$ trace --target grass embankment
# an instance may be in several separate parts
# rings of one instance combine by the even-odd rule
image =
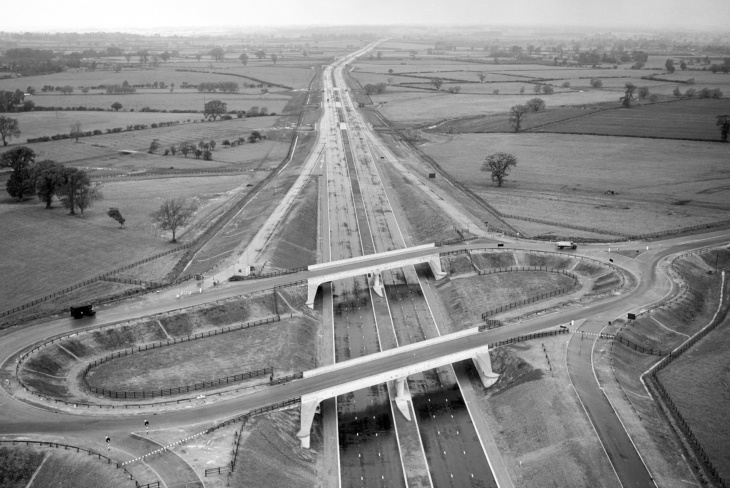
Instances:
[[[85,453],[77,453],[73,451],[66,451],[50,450],[48,458],[39,471],[30,488],[97,488],[101,486],[128,486],[133,482],[129,480],[123,470],[116,469],[115,465],[107,463]]]
[[[27,448],[13,447],[0,447],[0,486],[7,488],[25,488],[36,470],[44,460],[44,454]]]
[[[719,316],[723,322],[704,338],[659,373],[659,379],[665,387],[709,457],[723,479],[730,479],[730,460],[727,455],[730,450],[730,427],[727,422],[727,406],[730,402],[730,391],[728,387],[728,364],[730,364],[730,319],[727,312],[730,296],[728,292],[728,282],[726,276],[725,284],[724,305]],[[691,287],[697,289],[686,305],[696,305],[686,311],[687,318],[701,317],[706,321],[706,314],[701,314],[706,309],[713,313],[717,306],[718,286],[719,275],[709,276],[705,274],[700,282],[711,283],[712,287],[702,289],[696,279],[689,283]],[[730,262],[730,251],[719,252],[723,262]],[[710,264],[712,256],[702,255],[704,264]],[[701,265],[694,269],[696,276],[705,271]]]
[[[285,374],[311,368],[313,341],[316,324],[310,318],[296,317],[271,324],[126,356],[108,362],[92,371],[88,378],[94,386],[114,390],[159,389],[154,381],[170,385],[166,377],[177,379],[176,387],[270,366],[276,367],[276,372]],[[284,313],[291,310],[289,306],[298,307],[304,301],[296,290],[289,290],[275,299],[272,294],[230,302],[194,311],[97,331],[68,338],[44,348],[23,363],[19,377],[28,387],[42,395],[69,401],[88,402],[75,394],[67,382],[76,380],[67,378],[72,368],[112,352],[154,342],[184,337],[231,324],[249,321],[275,314],[277,309]]]
[[[276,375],[284,375],[312,368],[316,325],[311,319],[296,317],[277,322],[160,349],[146,351],[114,360],[93,369],[88,376],[89,383],[93,386],[121,391],[146,391],[177,387],[224,377],[273,366]]]
[[[406,229],[401,229],[405,234],[409,234],[413,245],[442,241],[459,237],[454,230],[454,224],[434,202],[405,178],[388,165],[380,165],[382,178],[389,183],[393,189],[388,195],[391,204],[394,208],[394,213],[405,216]]]
[[[499,381],[486,391],[473,367],[469,366],[472,385],[480,398],[478,405],[490,425],[497,445],[515,486],[542,488],[546,486],[577,487],[617,487],[619,484],[602,448],[575,395],[567,393],[568,376],[564,360],[568,343],[562,338],[554,337],[527,342],[490,351],[493,370],[501,375]]]
[[[481,314],[489,310],[538,295],[563,288],[571,288],[575,285],[573,279],[565,275],[546,272],[530,271],[526,272],[501,273],[455,279],[437,289],[440,294],[454,323],[461,323],[465,327],[471,326],[482,321]]]
[[[627,429],[631,432],[638,449],[660,486],[676,487],[687,486],[681,479],[689,479],[691,475],[684,459],[680,455],[680,447],[672,429],[659,412],[640,381],[640,376],[659,360],[658,356],[640,353],[615,341],[611,346],[597,347],[594,354],[596,374]],[[727,452],[727,446],[712,440],[712,436],[723,429],[723,422],[718,417],[718,401],[727,401],[721,373],[715,374],[714,368],[722,366],[723,325],[660,373],[660,380],[664,382],[674,402],[683,407],[682,413],[698,436],[708,454]],[[614,333],[620,330],[622,336],[645,347],[667,351],[676,347],[709,323],[718,307],[720,276],[707,274],[708,266],[697,257],[690,257],[676,261],[676,266],[689,288],[682,298],[670,306],[657,309],[649,314],[642,315],[630,326],[622,319],[614,322],[604,332]],[[714,430],[704,437],[700,437],[700,431],[711,425]],[[712,458],[713,463],[719,468],[724,464],[722,458]]]
[[[292,409],[254,417],[243,429],[237,466],[230,484],[235,487],[254,486],[264,488],[276,488],[284,486],[295,488],[317,486],[319,481],[318,473],[323,468],[318,464],[323,442],[320,424],[317,417],[313,426],[311,438],[311,449],[301,449],[299,440],[294,433],[299,429],[299,415],[296,409]]]

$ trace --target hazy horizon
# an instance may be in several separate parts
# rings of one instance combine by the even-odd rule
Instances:
[[[189,7],[167,0],[152,3],[139,0],[129,0],[115,8],[89,0],[71,0],[67,2],[40,0],[33,3],[31,11],[25,4],[13,3],[6,5],[0,23],[0,30],[12,32],[39,31],[120,31],[173,30],[190,29],[191,33],[220,29],[267,27],[414,25],[473,25],[547,27],[574,26],[612,28],[619,29],[637,27],[648,29],[666,28],[691,30],[706,29],[727,29],[730,18],[730,3],[725,0],[696,0],[689,5],[682,0],[644,0],[639,2],[626,0],[520,0],[502,1],[480,0],[452,0],[446,4],[440,0],[372,0],[365,2],[322,0],[277,0],[265,3],[248,1],[218,0],[206,3],[204,7]]]

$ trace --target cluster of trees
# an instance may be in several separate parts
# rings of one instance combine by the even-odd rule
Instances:
[[[202,158],[205,160],[212,160],[212,153],[218,144],[213,140],[207,141],[201,140],[196,144],[189,141],[184,141],[176,145],[174,143],[164,150],[163,156],[173,155],[174,157],[179,151],[185,158],[189,154],[193,155],[196,159]],[[258,131],[254,130],[247,138],[242,136],[232,141],[228,139],[222,141],[222,145],[228,147],[233,147],[244,144],[248,141],[250,143],[254,143],[267,138]],[[162,149],[159,139],[153,139],[147,152],[153,154]]]
[[[364,88],[367,95],[371,95],[376,93],[381,94],[385,92],[387,87],[387,83],[382,82],[375,84],[365,84]]]
[[[541,98],[532,98],[524,104],[515,105],[511,107],[508,117],[509,122],[515,132],[519,132],[528,114],[540,112],[546,110],[546,103]]]
[[[699,90],[692,88],[687,89],[683,94],[678,86],[673,91],[673,95],[678,98],[683,98],[690,99],[694,98],[705,99],[719,99],[723,97],[723,92],[718,88],[713,89],[706,87]]]
[[[32,110],[36,104],[29,100],[25,101],[25,93],[17,88],[15,91],[4,91],[0,90],[0,112],[19,112]]]
[[[33,150],[24,146],[20,146],[5,152],[0,158],[0,168],[10,168],[12,171],[6,185],[6,190],[10,196],[22,200],[36,194],[40,200],[46,204],[46,208],[52,208],[53,197],[58,197],[64,206],[73,216],[77,207],[81,214],[96,201],[103,199],[100,184],[93,184],[85,172],[77,168],[65,166],[52,160],[35,161],[36,156]]]
[[[200,92],[213,92],[220,91],[226,93],[234,93],[239,91],[239,84],[235,82],[202,82],[197,85],[197,90]]]

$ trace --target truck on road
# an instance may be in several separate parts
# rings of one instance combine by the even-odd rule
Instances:
[[[577,244],[572,241],[558,241],[556,244],[559,249],[563,249],[567,247],[573,249],[577,249]]]

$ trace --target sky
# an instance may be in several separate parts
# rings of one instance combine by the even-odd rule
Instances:
[[[30,3],[12,1],[4,2],[0,25],[2,31],[43,31],[104,30],[134,31],[166,27],[198,29],[220,26],[326,25],[398,24],[543,25],[549,26],[684,27],[690,29],[725,28],[730,24],[730,0],[581,0],[210,0],[206,2],[186,0],[125,0],[114,2],[91,0],[34,0]]]

